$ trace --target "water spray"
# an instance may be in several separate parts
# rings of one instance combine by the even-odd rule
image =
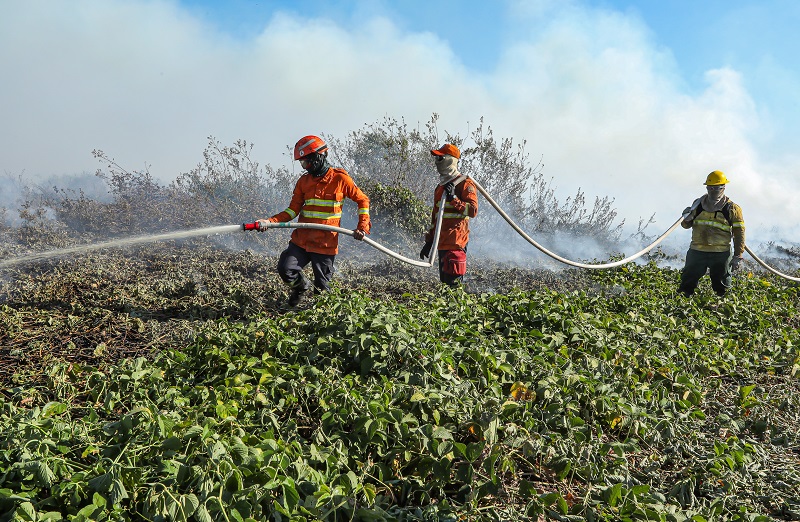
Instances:
[[[161,234],[141,236],[86,245],[82,245],[32,254],[15,258],[0,261],[0,269],[23,263],[45,260],[70,254],[81,253],[106,248],[127,246],[133,244],[144,243],[206,235],[239,231],[259,230],[258,221],[239,225],[227,225]],[[364,236],[362,241],[382,252],[396,259],[411,265],[426,268],[433,266],[436,256],[434,252],[426,262],[406,257]],[[355,231],[344,228],[321,224],[284,222],[282,223],[267,223],[261,228],[265,229],[278,228],[305,228],[325,230],[353,236]],[[434,244],[438,243],[444,211],[444,195],[439,206],[434,233]]]
[[[224,226],[207,227],[190,230],[186,230],[168,233],[146,235],[108,241],[85,245],[81,245],[31,254],[10,259],[0,260],[0,269],[14,265],[24,263],[44,260],[71,254],[81,253],[108,248],[124,247],[136,244],[155,242],[159,241],[225,233],[241,230],[241,225],[222,225]]]

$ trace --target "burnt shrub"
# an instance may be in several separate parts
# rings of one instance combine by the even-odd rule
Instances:
[[[530,161],[525,142],[517,143],[512,138],[496,139],[491,128],[482,121],[466,138],[439,130],[437,113],[424,124],[412,127],[402,120],[390,118],[361,127],[342,138],[324,136],[330,147],[330,163],[346,169],[370,198],[374,239],[385,241],[400,249],[420,241],[430,224],[433,195],[439,179],[429,151],[448,141],[463,150],[459,169],[474,178],[522,228],[532,234],[587,236],[599,243],[610,244],[618,240],[624,221],[618,222],[612,198],[596,198],[591,206],[581,189],[564,201],[558,199],[551,179],[544,177],[542,161]],[[264,217],[286,207],[298,176],[285,167],[262,165],[253,159],[253,144],[241,139],[227,146],[210,137],[202,159],[192,170],[179,174],[169,183],[158,182],[147,169],[129,171],[100,149],[92,153],[104,166],[94,174],[105,186],[107,193],[100,198],[72,188],[27,188],[18,211],[22,229],[18,239],[29,247],[60,247],[68,244],[109,238],[233,224]],[[483,197],[479,217],[470,223],[473,235],[491,250],[520,239]],[[243,234],[223,240],[228,246],[282,249],[288,237],[284,233]],[[349,201],[344,205],[342,227],[355,227],[354,205]]]

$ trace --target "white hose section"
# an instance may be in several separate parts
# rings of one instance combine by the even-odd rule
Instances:
[[[787,275],[773,268],[768,265],[755,254],[749,247],[745,246],[745,249],[756,262],[764,268],[770,272],[778,276],[788,280],[796,282],[800,282],[800,278]]]
[[[382,252],[396,259],[414,266],[426,268],[432,267],[435,261],[437,249],[432,247],[428,262],[422,261],[406,257],[372,240],[365,236],[362,241]],[[353,236],[355,231],[344,228],[321,224],[311,223],[280,222],[282,223],[267,223],[263,226],[268,229],[275,228],[304,228],[325,230]],[[445,196],[443,195],[439,206],[432,245],[438,245],[443,217]]]
[[[611,268],[622,265],[634,260],[648,252],[660,243],[679,226],[683,218],[683,216],[676,221],[672,226],[653,243],[635,254],[624,259],[615,262],[602,264],[586,264],[573,261],[564,258],[548,250],[539,244],[524,232],[519,227],[499,206],[479,183],[473,178],[471,178],[480,192],[506,221],[509,225],[531,244],[538,249],[547,255],[563,263],[580,268],[593,269],[600,269]],[[800,282],[800,278],[787,275],[769,266],[754,253],[749,247],[745,246],[745,249],[756,262],[771,273],[788,280],[796,282]]]
[[[478,190],[489,202],[513,229],[531,244],[545,254],[556,260],[568,265],[580,268],[589,269],[604,269],[616,267],[630,262],[642,256],[651,250],[660,243],[679,226],[683,218],[678,219],[671,227],[654,242],[642,250],[633,255],[617,261],[609,263],[597,264],[586,264],[566,259],[550,251],[538,243],[523,231],[520,228],[502,209],[491,197],[481,185],[471,177]]]

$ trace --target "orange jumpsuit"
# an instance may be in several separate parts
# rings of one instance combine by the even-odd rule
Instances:
[[[371,227],[369,212],[369,199],[357,186],[345,170],[330,167],[324,176],[316,177],[306,173],[296,183],[289,207],[283,211],[269,218],[269,222],[288,222],[299,215],[298,223],[316,223],[339,227],[342,213],[342,206],[345,196],[358,204],[358,229],[368,234]],[[324,230],[298,228],[294,230],[291,236],[291,242],[308,252],[330,255],[338,254],[338,233]]]
[[[455,198],[450,202],[446,202],[444,211],[439,241],[437,248],[441,250],[463,250],[469,241],[469,219],[477,216],[478,208],[477,190],[472,179],[467,178],[455,186]],[[432,226],[425,236],[425,242],[432,242],[439,206],[445,186],[438,186],[435,191],[434,198],[434,207],[432,213]]]

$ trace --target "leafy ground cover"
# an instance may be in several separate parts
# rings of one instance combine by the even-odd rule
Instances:
[[[798,287],[759,273],[738,276],[732,294],[719,301],[704,282],[695,300],[675,297],[678,272],[651,264],[598,272],[524,270],[485,262],[472,264],[470,293],[437,288],[433,271],[408,270],[391,261],[367,266],[343,258],[334,291],[308,300],[295,312],[279,308],[285,292],[273,270],[275,259],[245,251],[153,245],[122,252],[105,252],[5,271],[0,282],[0,339],[4,388],[0,396],[0,510],[3,520],[759,520],[800,518],[800,419],[798,415]]]

